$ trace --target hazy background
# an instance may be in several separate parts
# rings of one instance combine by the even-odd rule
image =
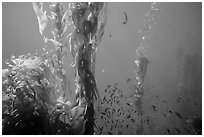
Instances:
[[[167,106],[161,106],[159,101],[165,99],[169,101],[168,108],[169,107],[185,115],[194,115],[202,117],[202,3],[160,3],[161,10],[159,13],[159,18],[156,25],[153,26],[154,33],[149,42],[150,46],[147,50],[149,62],[147,74],[145,80],[145,95],[143,99],[144,105],[144,109],[149,113],[153,113],[150,109],[149,105],[154,104],[160,105],[160,110],[163,111],[167,108]],[[102,94],[108,83],[118,82],[120,87],[125,93],[129,94],[128,85],[125,83],[128,78],[134,79],[134,69],[135,51],[141,41],[141,37],[139,37],[138,32],[143,26],[142,22],[146,13],[150,7],[150,3],[108,3],[108,21],[105,29],[105,33],[97,51],[96,64],[96,75],[97,85],[101,95]],[[43,42],[42,38],[38,30],[38,22],[31,3],[2,3],[2,65],[3,69],[7,67],[4,62],[5,60],[10,58],[12,54],[18,56],[29,52],[34,53],[37,49],[39,53],[42,52]],[[177,104],[175,100],[179,96],[192,100],[200,105],[196,107],[185,103]],[[172,124],[179,126],[179,121],[176,119],[169,118],[166,124],[159,122],[163,127]],[[127,24],[122,24],[125,19],[124,10],[127,14],[128,18]],[[156,99],[155,95],[159,95],[160,99]],[[162,121],[162,119],[158,119],[158,121]]]

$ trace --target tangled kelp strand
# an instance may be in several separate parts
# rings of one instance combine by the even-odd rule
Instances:
[[[33,59],[22,59],[22,56],[18,58],[11,58],[15,65],[11,67],[17,71],[17,80],[21,81],[24,85],[25,95],[37,102],[45,109],[48,110],[51,119],[50,123],[52,128],[55,129],[50,134],[61,134],[64,128],[59,130],[57,129],[61,123],[60,116],[64,115],[66,117],[66,123],[70,123],[72,127],[68,133],[75,134],[83,133],[82,127],[87,123],[85,127],[87,133],[92,133],[94,131],[88,132],[89,126],[94,124],[89,124],[86,122],[91,122],[93,116],[89,116],[86,111],[91,111],[90,106],[86,108],[86,104],[84,102],[90,101],[95,97],[99,95],[94,93],[97,92],[96,83],[92,72],[94,72],[94,65],[95,59],[91,59],[92,71],[87,71],[87,67],[84,69],[82,65],[82,73],[86,72],[84,76],[77,74],[78,80],[83,80],[78,85],[85,83],[86,84],[75,91],[82,92],[82,97],[79,93],[80,96],[78,105],[71,106],[75,103],[68,103],[64,93],[71,88],[66,86],[68,81],[66,74],[63,68],[64,62],[61,60],[64,59],[66,55],[67,42],[68,38],[71,38],[71,35],[66,36],[65,34],[67,27],[70,18],[73,14],[75,9],[75,5],[76,4],[72,3],[68,10],[64,10],[63,4],[59,3],[54,3],[50,6],[52,16],[47,16],[52,20],[52,24],[54,28],[51,32],[54,38],[50,39],[45,36],[43,32],[47,24],[47,18],[46,11],[43,11],[43,3],[33,3],[33,6],[39,21],[39,30],[45,42],[51,41],[55,45],[55,49],[51,51],[47,51],[44,47],[45,55],[44,53],[45,59],[38,62],[44,62],[39,65],[37,60]],[[97,49],[94,47],[99,43],[94,44],[98,39],[98,34],[94,37],[97,26],[99,26],[100,31],[96,32],[100,34],[104,27],[100,27],[96,21],[98,15],[100,15],[99,20],[103,19],[104,14],[102,16],[98,13],[102,8],[101,4],[93,3],[89,5],[91,5],[91,10],[94,10],[92,14],[89,10],[89,14],[88,18],[91,19],[91,16],[96,15],[93,21],[95,30],[91,30],[84,24],[85,33],[80,36],[86,35],[87,40],[89,40],[92,45],[92,49],[86,49],[83,54],[86,56],[79,56],[81,51],[77,51],[81,48],[75,48],[86,41],[75,42],[78,36],[75,32],[73,42],[77,45],[74,45],[76,54],[72,52],[73,56],[76,60],[78,65],[78,61],[77,55],[80,58],[86,58],[88,61],[90,57],[93,58],[96,54],[89,55],[84,54],[84,53],[93,49],[93,50]],[[82,19],[83,7],[86,14],[86,6],[80,7],[84,3],[78,3],[76,7],[79,7],[76,10]],[[80,25],[76,23],[74,19],[76,31],[78,32]],[[88,94],[87,90],[94,90]],[[58,107],[55,109],[51,108],[54,106]],[[71,7],[73,8],[71,13],[70,11]],[[85,91],[80,91],[80,89],[84,89]],[[92,34],[91,38],[88,33]],[[84,94],[87,98],[83,98]],[[78,38],[83,40],[83,37]],[[80,67],[80,64],[75,68]],[[96,5],[98,8],[94,9]],[[88,85],[91,84],[92,88]],[[80,21],[80,18],[76,19]],[[101,37],[99,34],[99,40]],[[38,58],[42,60],[42,57]],[[95,115],[91,112],[90,114]],[[67,127],[66,129],[71,127]],[[42,65],[43,67],[39,66]],[[86,113],[85,115],[84,110]]]

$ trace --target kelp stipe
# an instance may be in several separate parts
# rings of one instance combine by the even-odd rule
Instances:
[[[145,76],[147,72],[147,68],[149,63],[148,56],[146,52],[146,51],[149,46],[149,41],[153,32],[152,27],[155,23],[156,25],[156,21],[159,15],[160,8],[158,3],[154,2],[155,3],[151,3],[151,6],[147,13],[145,14],[145,18],[143,22],[143,26],[141,30],[138,33],[141,35],[142,39],[139,46],[137,47],[136,51],[135,70],[135,74],[134,90],[135,94],[134,96],[136,99],[135,103],[137,104],[139,111],[141,111],[141,113],[143,113],[142,109],[142,105],[143,90],[142,84],[143,84]]]
[[[99,95],[94,76],[95,67],[95,63],[97,47],[101,40],[101,38],[104,32],[104,28],[106,23],[106,9],[105,9],[107,5],[103,3],[72,3],[71,6],[72,14],[72,18],[75,28],[71,37],[71,50],[74,60],[73,68],[75,66],[76,81],[75,79],[76,85],[76,91],[75,89],[76,96],[76,100],[79,104],[78,106],[83,108],[85,111],[84,117],[86,121],[85,128],[85,134],[94,134],[94,119],[95,115],[94,106],[94,100],[99,99]]]
[[[101,40],[106,22],[106,9],[107,5],[103,3],[69,3],[68,9],[61,3],[52,3],[50,6],[51,12],[51,16],[47,15],[47,12],[43,8],[43,3],[39,2],[32,4],[38,20],[40,33],[43,37],[45,43],[50,42],[54,44],[54,49],[48,50],[44,47],[44,54],[41,56],[29,55],[23,55],[19,57],[11,57],[11,64],[8,60],[7,63],[10,68],[3,71],[3,134],[94,134],[94,100],[99,98],[97,91],[96,82],[94,78],[95,60],[96,49]],[[72,66],[75,70],[76,75],[76,102],[69,101],[67,95],[71,95],[71,90],[68,76],[64,65],[67,57],[67,50],[69,49],[74,58]],[[53,28],[51,31],[53,38],[48,38],[44,33],[45,30],[50,20]],[[68,25],[74,25],[75,28],[73,32],[67,34]],[[70,94],[64,94],[69,92]]]

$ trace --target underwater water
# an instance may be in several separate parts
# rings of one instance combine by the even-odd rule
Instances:
[[[43,35],[39,34],[38,21],[32,3],[2,3],[2,69],[7,69],[8,65],[4,62],[9,59],[20,66],[24,64],[17,75],[3,73],[3,81],[7,80],[2,87],[3,93],[2,114],[3,134],[78,134],[85,124],[83,115],[90,114],[95,114],[94,129],[94,134],[109,134],[113,135],[124,134],[124,135],[131,134],[153,135],[162,134],[191,134],[202,134],[202,36],[202,19],[201,15],[202,7],[202,3],[107,3],[107,8],[101,5],[103,13],[96,16],[101,24],[105,24],[104,28],[92,33],[100,41],[95,48],[84,50],[77,49],[70,52],[68,46],[65,50],[66,56],[59,53],[57,49],[51,52],[50,49],[55,49],[57,44],[51,41],[44,43],[43,36],[52,37],[50,32],[52,25],[48,23]],[[82,94],[78,99],[81,105],[78,105],[77,112],[73,109],[67,108],[73,114],[67,114],[62,113],[61,109],[67,109],[62,104],[68,104],[74,102],[77,92]],[[49,57],[54,59],[60,56],[65,73],[58,71],[59,65],[49,66]],[[22,86],[18,86],[18,82],[14,83],[18,88],[11,88],[9,80],[13,81],[21,79],[21,75],[25,80],[28,75],[32,82],[23,80]],[[82,36],[76,36],[75,42],[79,45],[84,42],[85,44],[91,42],[81,41]],[[86,64],[86,60],[80,65],[80,59],[93,59],[95,54],[95,62],[91,60],[91,63]],[[19,55],[30,53],[34,54],[37,48],[38,54],[35,56],[29,55],[18,58]],[[75,60],[79,65],[76,67],[69,66],[74,62],[74,57],[79,57]],[[27,71],[31,70],[38,65],[40,69],[28,74]],[[76,30],[81,26],[76,22],[81,19],[76,19],[74,23]],[[94,104],[94,111],[87,109],[90,104]],[[45,58],[39,56],[48,50],[49,52]],[[98,91],[100,99],[94,99],[96,90]],[[29,110],[22,110],[17,108],[25,105]],[[68,26],[68,34],[72,32],[73,26]],[[44,7],[49,13],[49,5],[44,3]],[[85,104],[83,101],[83,87],[85,90]],[[44,79],[39,82],[38,79],[41,74]],[[22,92],[20,91],[28,86],[28,91]],[[98,38],[98,33],[103,32],[102,37]],[[89,27],[83,29],[88,33]],[[88,78],[83,80],[84,77],[83,72]],[[75,84],[80,86],[78,91]],[[37,101],[33,98],[37,94]],[[94,92],[87,94],[89,90]],[[26,121],[21,117],[27,117]],[[41,93],[36,93],[31,90],[33,90]],[[80,53],[84,53],[81,58]],[[49,86],[44,86],[46,82]],[[27,92],[31,93],[29,97]],[[17,95],[17,101],[14,99]],[[12,79],[12,75],[16,76]],[[62,79],[62,83],[58,82]],[[54,132],[46,132],[52,130]]]

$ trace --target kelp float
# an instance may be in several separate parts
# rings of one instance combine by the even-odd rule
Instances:
[[[12,56],[11,61],[6,61],[10,69],[3,70],[3,118],[3,134],[94,134],[95,118],[94,101],[99,100],[99,96],[94,75],[96,55],[97,48],[102,38],[106,21],[106,13],[107,3],[69,3],[67,8],[64,3],[52,3],[50,6],[51,16],[47,15],[47,13],[43,8],[43,3],[37,2],[32,4],[38,20],[40,33],[43,37],[45,43],[50,42],[54,45],[54,49],[48,50],[44,49],[45,53],[41,56],[27,54],[18,57]],[[71,96],[71,92],[69,76],[66,72],[66,60],[68,51],[69,49],[73,57],[73,63],[69,65],[75,69],[75,100],[68,100],[67,94]],[[54,38],[49,38],[45,36],[44,32],[49,22],[51,22],[52,28],[51,32]],[[73,32],[68,33],[68,28],[72,24],[74,27]]]

